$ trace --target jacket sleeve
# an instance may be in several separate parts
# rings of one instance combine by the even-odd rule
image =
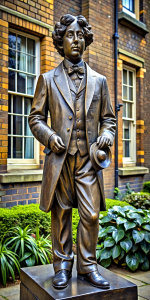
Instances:
[[[38,141],[44,145],[48,148],[49,148],[49,139],[54,132],[55,134],[55,131],[47,125],[48,105],[48,96],[47,83],[44,74],[39,77],[34,97],[30,114],[28,120],[31,131]]]
[[[102,95],[101,106],[100,123],[100,127],[99,136],[105,136],[109,138],[111,142],[112,143],[113,143],[115,135],[116,127],[116,120],[115,116],[113,112],[112,106],[110,100],[109,94],[106,77],[104,77],[102,84]]]

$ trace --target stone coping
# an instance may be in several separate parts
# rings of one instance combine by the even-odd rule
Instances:
[[[126,176],[139,175],[143,175],[149,173],[149,169],[145,167],[141,166],[130,166],[132,167],[127,167],[119,168],[118,171],[118,175],[121,176]]]
[[[142,22],[133,17],[126,13],[122,11],[118,13],[118,19],[119,23],[120,23],[130,28],[139,33],[144,35],[148,33],[149,33],[149,31],[146,25]]]
[[[10,172],[4,173],[0,173],[0,183],[10,183],[31,182],[35,182],[42,181],[43,171],[44,170],[41,169],[37,170],[14,170]]]

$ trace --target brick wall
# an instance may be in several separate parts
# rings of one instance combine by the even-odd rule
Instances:
[[[0,192],[0,207],[5,208],[11,207],[15,205],[22,205],[34,203],[39,203],[41,186],[41,182],[32,182],[34,183],[29,182],[27,183],[21,183],[7,184],[3,184],[2,188]]]

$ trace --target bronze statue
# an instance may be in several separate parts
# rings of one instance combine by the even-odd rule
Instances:
[[[55,26],[53,34],[53,42],[60,55],[65,58],[58,67],[40,76],[38,81],[36,90],[29,119],[29,125],[34,136],[46,147],[45,150],[46,155],[43,176],[40,209],[48,213],[51,209],[52,219],[52,239],[54,258],[53,264],[55,273],[53,280],[53,286],[59,290],[66,287],[71,276],[73,263],[72,240],[72,207],[78,207],[80,218],[78,226],[77,243],[77,266],[78,278],[87,281],[94,286],[105,289],[109,288],[109,284],[98,272],[96,258],[96,249],[99,225],[99,210],[105,210],[105,204],[102,171],[103,165],[108,167],[108,162],[110,158],[110,153],[109,146],[112,146],[114,138],[116,125],[116,121],[110,101],[106,78],[92,70],[82,59],[83,53],[87,46],[91,44],[93,40],[93,34],[90,26],[85,18],[81,15],[77,17],[68,14],[63,16]],[[51,118],[51,128],[47,124],[47,116],[49,110]]]

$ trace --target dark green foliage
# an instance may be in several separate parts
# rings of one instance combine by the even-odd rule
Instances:
[[[44,235],[45,236],[51,232],[51,213],[46,213],[40,210],[38,204],[29,204],[31,205],[17,206],[12,207],[14,208],[8,209],[4,208],[0,208],[0,237],[8,230],[12,228],[13,227],[20,226],[18,227],[24,228],[29,225],[29,226],[35,234],[36,230],[36,227],[38,227],[40,232],[40,235]],[[76,237],[79,218],[78,210],[77,209],[73,209],[72,217],[72,221],[73,243],[76,243]],[[119,205],[124,206],[128,203],[121,201],[109,199],[106,199],[106,204],[107,210],[111,208],[115,205]],[[107,211],[106,212],[100,212],[101,215],[104,216],[107,214]]]
[[[143,192],[147,192],[150,193],[150,181],[146,182],[143,184]]]
[[[5,286],[8,278],[10,275],[15,282],[15,272],[20,273],[19,267],[26,267],[50,263],[52,262],[52,250],[51,241],[49,240],[49,236],[45,237],[39,235],[39,227],[36,228],[36,236],[28,226],[23,229],[18,226],[10,229],[6,233],[2,238],[0,242],[0,281]]]
[[[150,194],[148,193],[140,192],[142,193],[138,192],[140,193],[133,193],[129,195],[127,195],[122,199],[127,202],[131,205],[137,208],[148,209],[150,209]]]
[[[117,188],[114,189],[115,199],[116,200],[124,201],[124,197],[133,193],[132,189],[131,188],[129,183],[127,183],[126,186],[126,192],[125,193],[121,192],[119,188],[115,187]]]
[[[134,271],[139,268],[146,271],[146,270],[150,269],[150,214],[149,210],[137,209],[131,206],[115,206],[108,210],[108,214],[101,219],[100,220],[100,227],[98,240],[97,251],[97,257],[98,261],[102,266],[107,267],[113,262],[115,264],[128,267],[130,270]]]
[[[28,225],[26,228],[22,229],[22,228],[18,226],[13,228],[9,232],[9,236],[6,241],[6,245],[15,253],[17,254],[19,263],[21,267],[28,266],[26,267],[37,265],[49,263],[51,262],[51,248],[52,248],[50,240],[48,240],[48,237],[43,238],[45,237],[39,235],[39,230],[37,226],[36,229],[36,235],[34,235],[31,229],[30,229]]]
[[[18,269],[20,268],[20,264],[19,263],[17,254],[10,250],[5,240],[5,235],[4,235],[1,240],[0,243],[0,282],[2,282],[6,287],[6,283],[9,276],[11,276],[14,282],[15,280],[15,270],[17,270],[19,274],[20,270]]]
[[[38,204],[32,204],[28,205],[21,206],[15,206],[10,209],[2,208],[0,208],[0,238],[4,233],[11,228],[17,226],[19,226],[24,229],[28,224],[34,233],[37,225],[39,228],[41,236],[42,234],[46,235],[50,233],[51,231],[51,213],[46,213],[40,210]]]

